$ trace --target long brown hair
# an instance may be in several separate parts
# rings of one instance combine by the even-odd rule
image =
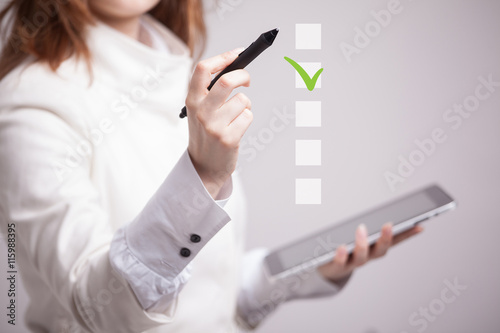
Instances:
[[[0,81],[4,78],[8,73],[22,63],[29,55],[33,55],[37,61],[48,63],[51,69],[55,71],[63,61],[72,56],[82,57],[91,71],[91,54],[86,44],[85,37],[85,26],[95,24],[95,19],[90,11],[86,0],[13,0],[0,13],[0,27],[3,31],[0,36],[4,41],[3,49],[0,55]],[[196,53],[200,54],[205,45],[206,31],[201,0],[161,0],[155,7],[148,12],[172,31],[187,44],[192,56]],[[12,20],[11,30],[7,28]]]

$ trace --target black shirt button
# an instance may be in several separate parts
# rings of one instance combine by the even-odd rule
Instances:
[[[184,257],[189,257],[191,253],[191,251],[187,248],[182,248],[180,251],[180,255]]]
[[[196,234],[192,234],[190,237],[191,242],[196,243],[200,242],[201,241],[201,237],[200,236]]]

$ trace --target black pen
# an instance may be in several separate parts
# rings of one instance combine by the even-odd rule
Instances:
[[[210,90],[219,78],[226,73],[239,69],[243,69],[259,55],[270,46],[272,45],[280,29],[276,28],[260,35],[255,42],[253,42],[250,46],[240,53],[236,59],[227,67],[218,74],[211,82],[207,89]],[[187,111],[185,105],[178,117],[183,118],[187,116]]]

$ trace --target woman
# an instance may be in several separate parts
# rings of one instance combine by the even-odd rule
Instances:
[[[382,236],[370,251],[367,245],[366,227],[360,226],[356,233],[356,246],[352,260],[348,261],[345,247],[340,247],[331,262],[299,276],[272,282],[263,273],[262,260],[267,250],[261,249],[242,255],[245,212],[244,199],[238,179],[232,175],[237,159],[239,141],[252,121],[251,102],[242,92],[229,99],[234,88],[250,85],[250,75],[242,69],[224,75],[211,90],[206,90],[212,76],[233,61],[241,50],[230,51],[198,63],[188,85],[194,51],[203,44],[205,31],[200,0],[129,1],[111,0],[22,0],[10,2],[0,15],[4,37],[0,63],[0,213],[3,231],[12,225],[16,236],[16,259],[31,301],[26,314],[26,324],[32,332],[231,332],[238,328],[253,329],[281,302],[297,298],[333,295],[345,284],[354,268],[384,254],[389,246],[422,230],[415,228],[393,239],[390,224],[385,225]],[[187,122],[178,119],[179,110],[185,103],[188,113]]]

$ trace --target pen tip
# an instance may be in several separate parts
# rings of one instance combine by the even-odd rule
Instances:
[[[272,30],[271,30],[264,33],[260,36],[264,36],[263,37],[269,45],[271,45],[275,39],[278,34],[279,29],[277,28]]]

